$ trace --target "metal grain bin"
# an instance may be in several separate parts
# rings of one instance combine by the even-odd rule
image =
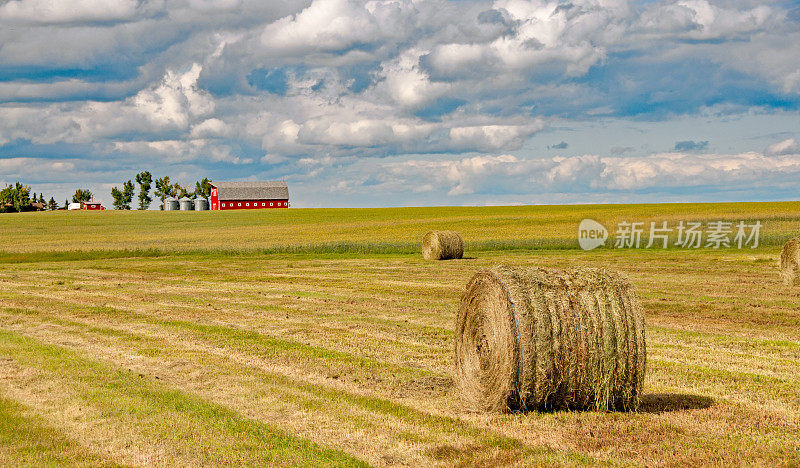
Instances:
[[[190,211],[194,210],[194,201],[187,197],[185,197],[179,200],[179,206],[181,211]]]
[[[179,203],[177,199],[171,197],[164,200],[164,210],[167,211],[174,211],[179,209]]]
[[[194,202],[194,209],[197,211],[204,211],[209,210],[209,202],[207,199],[203,198],[197,198]]]

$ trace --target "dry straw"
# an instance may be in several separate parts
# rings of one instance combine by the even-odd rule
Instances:
[[[780,270],[780,274],[787,286],[795,286],[800,285],[800,238],[791,238],[784,246],[781,253]]]
[[[644,320],[642,310],[632,286],[624,276],[604,270],[583,268],[570,271],[555,271],[536,268],[511,268],[500,266],[474,274],[462,297],[456,325],[455,346],[456,382],[468,410],[479,411],[585,409],[608,410],[637,410],[642,392],[646,359]]]
[[[435,260],[458,259],[463,258],[464,244],[462,237],[456,231],[430,231],[423,236],[422,249],[423,257],[428,260]]]

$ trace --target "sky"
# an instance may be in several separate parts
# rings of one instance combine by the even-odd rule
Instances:
[[[570,1],[316,0],[268,2],[255,0],[0,0],[0,185],[20,181],[60,202],[82,187],[110,206],[110,190],[144,170],[192,186],[196,180],[286,180],[294,207],[336,207],[800,200],[800,2],[574,0]]]

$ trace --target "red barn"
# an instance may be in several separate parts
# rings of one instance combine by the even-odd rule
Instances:
[[[282,181],[273,181],[269,182],[217,182],[211,183],[210,210],[260,209],[277,208],[289,208],[289,194],[287,184]]]

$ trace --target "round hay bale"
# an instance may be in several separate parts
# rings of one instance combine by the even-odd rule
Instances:
[[[423,236],[422,249],[423,257],[428,260],[460,259],[463,257],[464,245],[462,237],[455,231],[430,231]]]
[[[791,238],[784,246],[781,253],[780,268],[780,274],[787,286],[790,287],[800,285],[800,238]]]
[[[616,410],[637,410],[642,392],[646,360],[645,335],[643,313],[632,285],[624,276],[606,270],[583,268],[570,271],[558,271],[535,268],[511,268],[500,266],[474,274],[461,299],[455,330],[455,380],[467,409],[475,411],[510,411],[575,409]]]

